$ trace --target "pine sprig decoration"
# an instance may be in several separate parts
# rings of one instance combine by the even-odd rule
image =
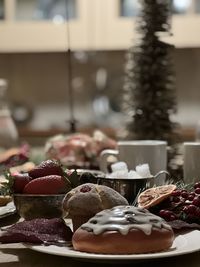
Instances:
[[[128,138],[141,139],[153,139],[167,140],[169,144],[173,143],[173,139],[175,138],[174,129],[178,126],[170,120],[171,115],[176,112],[176,104],[174,90],[174,75],[171,57],[171,53],[173,46],[161,41],[161,34],[170,34],[170,1],[166,0],[143,0],[141,3],[141,13],[138,19],[137,26],[137,30],[140,35],[140,37],[136,45],[130,48],[127,57],[126,73],[124,87],[123,103],[122,106],[127,119],[127,133]]]

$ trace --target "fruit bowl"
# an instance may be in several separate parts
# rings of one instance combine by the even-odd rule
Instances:
[[[29,220],[37,218],[48,218],[46,219],[65,217],[66,214],[62,208],[62,201],[65,195],[65,194],[40,195],[34,194],[14,194],[13,197],[14,203],[16,207],[16,210],[19,215],[26,220]]]

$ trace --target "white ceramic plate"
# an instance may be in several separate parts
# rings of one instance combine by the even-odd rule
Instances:
[[[8,204],[2,207],[0,207],[0,218],[3,218],[15,213],[16,212],[16,208],[13,202],[9,202]]]
[[[70,244],[65,247],[61,247],[53,245],[48,246],[38,245],[29,245],[25,244],[26,247],[39,252],[56,255],[76,258],[88,260],[102,260],[106,261],[113,260],[141,260],[157,258],[161,258],[175,256],[192,253],[200,250],[200,231],[196,230],[193,230],[187,233],[181,234],[176,237],[172,247],[167,251],[162,252],[158,253],[140,254],[122,255],[113,255],[97,254],[74,251]]]

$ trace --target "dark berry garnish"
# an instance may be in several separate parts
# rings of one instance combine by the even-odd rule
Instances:
[[[198,207],[200,207],[200,196],[197,196],[193,199],[192,204]]]
[[[182,197],[186,199],[187,199],[189,194],[187,193],[189,192],[184,191],[181,193],[181,197]]]
[[[196,188],[195,191],[196,194],[200,194],[200,188]]]
[[[173,221],[177,219],[177,216],[175,214],[171,214],[169,217],[169,221]]]
[[[186,214],[195,215],[196,211],[197,211],[197,207],[196,206],[191,204],[192,205],[185,206],[183,209],[183,210]]]
[[[88,185],[83,185],[80,190],[80,192],[85,193],[89,192],[89,190],[90,192],[92,188]]]
[[[176,190],[171,193],[172,196],[176,196],[177,197],[181,195],[181,191],[180,190]]]
[[[187,198],[190,202],[191,201],[194,199],[195,195],[195,193],[190,193]]]
[[[171,221],[176,219],[176,217],[174,213],[172,211],[166,210],[162,209],[164,210],[160,210],[159,215],[160,216],[166,220],[167,221]]]
[[[194,186],[195,190],[197,188],[200,188],[200,182],[196,182]]]
[[[173,202],[175,203],[179,203],[180,202],[180,198],[175,196],[173,198]]]
[[[191,223],[195,223],[200,225],[200,181],[191,187],[177,189],[172,192],[168,198],[155,205],[155,207],[151,207],[150,211],[161,217],[165,220],[169,222],[174,220],[178,221],[175,223],[179,224],[179,221],[183,221],[190,224]]]

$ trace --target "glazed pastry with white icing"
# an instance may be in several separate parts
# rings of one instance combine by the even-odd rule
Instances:
[[[166,250],[172,246],[174,238],[174,234],[170,225],[160,217],[149,212],[148,210],[131,206],[118,206],[111,209],[104,210],[98,213],[87,222],[80,227],[74,234],[72,240],[73,246],[75,250],[93,253],[112,254],[134,254],[156,252]]]

